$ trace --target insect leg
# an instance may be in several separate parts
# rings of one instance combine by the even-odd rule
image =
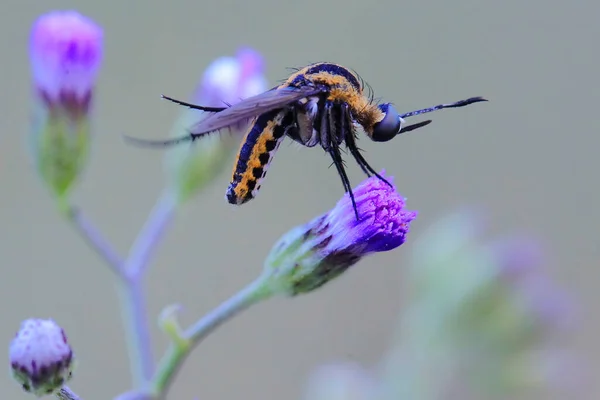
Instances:
[[[390,183],[373,169],[364,158],[357,147],[356,140],[354,135],[351,117],[347,104],[343,104],[341,107],[341,122],[340,126],[343,127],[345,141],[348,149],[365,174],[368,176],[375,175],[379,179],[387,184],[391,187],[393,187]]]
[[[352,188],[348,177],[343,165],[343,160],[340,152],[338,143],[333,139],[331,130],[332,126],[332,120],[331,116],[332,110],[332,103],[328,101],[324,104],[321,116],[321,127],[320,131],[322,140],[321,144],[330,155],[340,177],[342,181],[345,190],[348,194],[351,200],[353,207],[356,219],[360,220]]]

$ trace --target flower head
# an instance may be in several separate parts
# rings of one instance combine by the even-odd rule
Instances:
[[[343,196],[332,210],[323,216],[322,226],[329,230],[333,242],[329,245],[334,248],[350,248],[352,252],[366,254],[394,249],[404,243],[409,229],[409,224],[416,216],[417,212],[404,210],[405,200],[396,193],[396,188],[376,177],[371,177],[361,183],[353,191],[360,219],[356,219],[352,202],[348,193]],[[380,175],[393,185],[393,177],[384,177],[385,173],[383,171]]]
[[[95,83],[101,65],[103,32],[101,28],[91,20],[74,11],[54,11],[39,17],[33,25],[30,38],[30,56],[35,108],[31,133],[33,155],[40,176],[59,200],[64,200],[68,192],[86,164],[90,139],[90,114]]]
[[[53,320],[33,319],[23,321],[19,330],[10,345],[9,356],[13,376],[22,386],[25,391],[31,392],[39,397],[54,392],[62,387],[64,383],[71,378],[73,365],[73,354],[63,330]]]
[[[30,39],[30,52],[32,73],[35,88],[49,107],[60,105],[70,110],[81,108],[84,113],[89,104],[102,59],[102,46],[103,32],[101,28],[91,20],[75,11],[54,11],[39,17],[33,26]]]
[[[242,122],[236,126],[231,127],[234,135],[227,132],[211,135],[188,145],[175,146],[166,153],[166,168],[171,177],[172,187],[181,203],[203,188],[213,180],[231,161],[232,154],[239,147],[240,135],[234,134],[247,127],[247,122]],[[207,67],[192,97],[191,102],[207,106],[222,107],[236,103],[245,98],[264,92],[267,88],[267,82],[264,73],[264,59],[256,50],[249,48],[241,48],[234,57],[221,57],[215,60]],[[194,109],[182,109],[181,114],[171,130],[171,136],[177,136],[186,135],[190,126],[201,120],[205,114]]]
[[[416,217],[417,212],[404,210],[405,201],[396,191],[394,187],[387,184],[376,177],[369,177],[353,190],[360,219],[357,221],[349,195],[345,194],[333,209],[306,224],[293,229],[283,236],[273,248],[265,264],[265,272],[277,290],[293,295],[310,291],[316,289],[342,273],[365,256],[372,253],[392,250],[404,243],[412,220]]]

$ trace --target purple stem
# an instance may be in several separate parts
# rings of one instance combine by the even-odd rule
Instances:
[[[167,190],[160,197],[150,215],[131,248],[124,269],[127,283],[124,287],[124,300],[127,305],[124,316],[124,320],[129,332],[129,348],[131,352],[130,356],[137,364],[136,370],[140,374],[137,378],[138,386],[150,380],[154,372],[154,365],[146,304],[142,289],[142,283],[152,255],[174,215],[177,207],[177,202],[172,192]]]
[[[128,278],[121,286],[123,320],[126,328],[130,362],[132,373],[133,383],[135,387],[139,387],[149,380],[153,373],[154,364],[149,329],[148,317],[146,303],[141,279],[133,280]]]
[[[63,400],[81,400],[81,398],[67,386],[65,384],[55,395],[58,399]]]
[[[68,217],[80,234],[91,248],[94,249],[99,256],[104,259],[116,275],[121,279],[125,279],[125,273],[124,264],[120,256],[115,252],[111,246],[99,233],[90,222],[76,206],[70,206],[68,210]]]
[[[129,253],[125,268],[126,272],[130,279],[135,280],[141,279],[144,275],[148,267],[150,259],[157,245],[160,241],[168,225],[173,218],[177,205],[177,200],[174,194],[166,189],[159,199],[152,211],[149,218],[142,229],[131,249]]]
[[[73,225],[90,246],[104,259],[119,278],[123,305],[123,318],[127,333],[131,367],[135,386],[139,387],[151,379],[154,372],[154,363],[151,342],[146,301],[143,291],[143,279],[153,252],[164,233],[176,210],[177,203],[176,199],[169,191],[165,191],[158,201],[132,247],[125,263],[87,219],[79,209],[73,206],[68,207],[68,216]]]

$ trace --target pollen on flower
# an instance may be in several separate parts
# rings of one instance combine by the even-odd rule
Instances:
[[[103,31],[95,22],[75,11],[53,11],[39,17],[33,25],[30,38],[30,59],[34,84],[42,99],[50,104],[63,101],[67,103],[88,102],[102,61],[102,49]]]

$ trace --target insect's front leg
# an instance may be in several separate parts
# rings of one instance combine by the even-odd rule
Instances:
[[[346,135],[344,107],[346,108],[348,107],[347,103],[334,103],[329,115],[329,121],[331,138],[332,142],[339,146],[344,143]]]
[[[388,181],[375,171],[373,167],[369,165],[369,164],[360,152],[360,150],[357,146],[351,113],[347,104],[342,104],[340,108],[340,112],[342,132],[346,146],[351,154],[355,159],[364,173],[368,176],[374,175],[391,187],[394,187]]]
[[[347,192],[351,200],[357,221],[360,219],[351,185],[349,179],[345,170],[338,143],[332,134],[331,128],[335,126],[333,115],[334,104],[328,101],[323,104],[323,108],[319,114],[321,115],[320,122],[320,126],[321,144],[324,150],[330,155],[344,186],[345,192]]]
[[[331,113],[333,106],[332,102],[328,101],[323,101],[318,114],[319,118],[319,125],[320,143],[324,150],[328,152],[331,150],[333,142],[332,137]]]

